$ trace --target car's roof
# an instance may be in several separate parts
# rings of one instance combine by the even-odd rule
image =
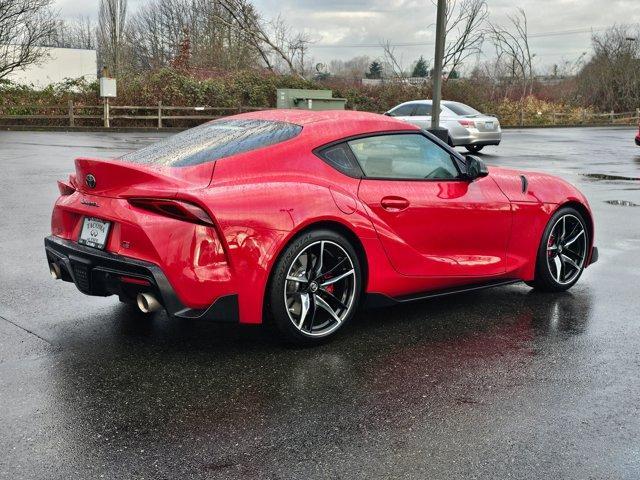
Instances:
[[[317,111],[289,109],[279,109],[275,110],[265,110],[245,113],[228,117],[228,119],[251,119],[277,121],[281,121],[303,126],[302,135],[307,138],[313,137],[312,142],[318,145],[342,138],[365,133],[400,130],[420,130],[418,127],[388,116],[366,112],[347,110],[333,110]]]
[[[270,110],[261,110],[232,116],[227,118],[234,118],[259,119],[277,121],[283,121],[303,126],[313,123],[338,121],[346,119],[353,121],[375,121],[392,120],[388,117],[374,113],[348,110],[329,110],[317,111],[298,109],[272,109]]]
[[[413,100],[405,102],[397,106],[411,104],[427,104],[431,105],[433,100],[429,99],[423,100]],[[445,105],[457,104],[466,105],[459,102],[447,100],[442,100],[440,104]]]

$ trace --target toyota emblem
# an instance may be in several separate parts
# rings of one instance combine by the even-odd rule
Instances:
[[[90,188],[95,188],[96,184],[96,180],[94,176],[92,174],[88,174],[85,179],[86,185]]]

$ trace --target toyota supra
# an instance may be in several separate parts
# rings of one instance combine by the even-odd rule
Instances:
[[[115,295],[146,313],[164,309],[171,317],[252,324],[273,323],[287,340],[310,345],[330,337],[347,324],[361,306],[389,306],[415,300],[523,281],[537,290],[559,292],[574,286],[585,268],[597,260],[593,217],[587,200],[573,185],[550,175],[488,166],[473,155],[464,156],[419,127],[388,116],[351,111],[270,110],[217,119],[115,159],[76,158],[74,173],[57,183],[60,193],[52,210],[51,235],[45,238],[46,257],[52,277],[73,283],[82,293],[98,296]]]

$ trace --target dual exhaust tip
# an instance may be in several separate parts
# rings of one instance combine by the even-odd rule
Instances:
[[[150,313],[155,312],[161,309],[162,305],[155,296],[149,293],[139,293],[136,298],[137,306],[141,312],[146,313]],[[49,266],[50,266],[50,274],[53,279],[57,280],[62,278],[62,272],[60,267],[56,262],[51,262]]]

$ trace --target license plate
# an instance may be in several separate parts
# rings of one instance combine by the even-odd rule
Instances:
[[[83,224],[78,243],[80,244],[99,249],[104,249],[111,222],[91,217],[84,217]]]
[[[488,129],[493,129],[494,127],[494,122],[485,122],[485,128]]]

